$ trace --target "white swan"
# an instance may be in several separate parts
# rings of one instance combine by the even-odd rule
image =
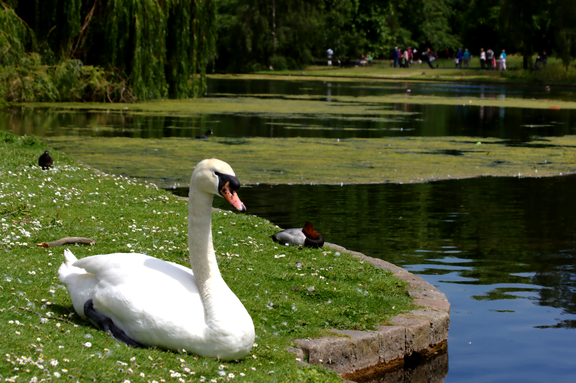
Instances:
[[[221,277],[213,248],[211,228],[211,209],[214,195],[223,195],[237,210],[246,211],[236,192],[240,185],[230,166],[221,160],[212,159],[199,162],[191,177],[189,199],[188,237],[191,269],[171,262],[166,262],[144,254],[120,253],[90,256],[79,260],[68,250],[64,253],[66,260],[59,268],[59,280],[66,284],[76,312],[82,317],[86,317],[118,339],[134,346],[153,346],[173,350],[184,349],[195,354],[227,360],[241,359],[249,354],[255,338],[254,326],[250,316],[243,305]]]

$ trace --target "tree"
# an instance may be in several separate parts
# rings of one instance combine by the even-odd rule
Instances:
[[[520,52],[523,57],[523,66],[526,70],[535,50],[535,43],[539,37],[546,31],[549,18],[548,15],[548,6],[547,2],[539,0],[503,0],[501,5],[499,18],[502,31],[506,38],[515,48],[514,50]]]
[[[561,59],[564,66],[567,69],[570,64],[572,57],[576,55],[576,25],[573,20],[576,20],[576,2],[569,0],[555,0],[552,4],[554,19],[554,26],[556,39],[555,44],[558,55]]]
[[[219,29],[218,54],[216,63],[218,68],[238,72],[260,70],[270,67],[280,70],[290,67],[294,68],[305,65],[313,59],[312,48],[319,39],[319,9],[316,2],[301,0],[217,0]]]
[[[435,50],[444,49],[460,45],[458,36],[452,33],[449,22],[452,15],[452,0],[413,0],[407,3],[402,7],[403,19],[403,25],[412,32],[411,38],[421,47],[425,46]]]
[[[205,75],[206,67],[215,54],[216,29],[215,24],[216,13],[215,0],[12,0],[7,3],[1,3],[4,9],[15,13],[23,26],[34,36],[26,41],[21,36],[0,23],[0,33],[20,39],[26,51],[40,54],[43,64],[54,65],[70,60],[79,60],[85,65],[95,65],[128,80],[135,95],[140,99],[156,99],[168,97],[191,97],[201,95],[205,92]]]
[[[501,0],[455,0],[453,4],[453,12],[451,16],[450,23],[452,30],[452,34],[460,37],[463,48],[467,48],[474,56],[479,55],[480,49],[496,48],[502,44],[506,43],[501,35],[499,25],[500,21],[499,17],[500,11]]]

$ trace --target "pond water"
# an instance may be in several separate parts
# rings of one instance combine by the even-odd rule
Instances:
[[[576,206],[573,202],[576,176],[553,178],[483,178],[415,184],[347,185],[342,186],[322,185],[261,185],[241,188],[239,194],[250,214],[266,218],[284,228],[301,226],[310,220],[327,241],[389,261],[421,276],[445,293],[452,306],[448,344],[449,368],[447,382],[573,382],[576,375],[576,347],[576,218]],[[228,209],[223,199],[215,199],[216,206]],[[176,194],[186,194],[186,190],[177,190]]]
[[[330,242],[392,262],[422,277],[445,293],[452,305],[447,365],[435,379],[453,382],[574,382],[576,374],[576,207],[574,201],[576,176],[551,178],[485,178],[414,184],[315,186],[261,185],[242,188],[239,193],[250,213],[263,217],[284,228],[301,226],[308,220]],[[161,115],[118,112],[23,109],[0,113],[0,129],[43,137],[70,136],[165,138],[170,137],[193,137],[210,129],[219,137],[347,137],[459,136],[504,138],[521,145],[537,136],[576,135],[576,110],[561,110],[468,106],[416,105],[402,103],[377,106],[397,113],[381,118],[369,115],[355,116],[286,114],[277,116],[252,113]],[[405,93],[406,83],[249,80],[209,79],[209,97],[228,97],[232,94],[274,98],[280,95],[312,95],[325,104],[338,95],[359,97]],[[576,100],[572,88],[554,88],[550,93],[539,87],[515,87],[500,85],[472,85],[433,83],[409,83],[413,94],[449,97],[474,97]],[[405,378],[405,382],[422,380]]]
[[[278,98],[284,95],[297,96],[303,94],[319,95],[318,99],[309,101],[324,104],[336,95],[356,97],[358,101],[350,102],[368,107],[366,113],[358,116],[340,115],[336,106],[333,112],[319,115],[306,115],[287,109],[285,113],[268,114],[254,113],[195,114],[192,109],[187,115],[164,115],[92,110],[78,113],[65,109],[43,111],[27,109],[0,112],[0,129],[7,129],[19,134],[33,134],[46,137],[69,136],[153,138],[180,137],[193,138],[211,129],[217,137],[293,137],[360,138],[427,136],[460,136],[491,137],[526,142],[535,136],[559,136],[576,134],[576,109],[551,110],[546,109],[510,108],[491,106],[468,106],[468,97],[481,97],[500,99],[513,98],[535,98],[544,97],[555,100],[576,100],[572,95],[573,88],[561,88],[557,91],[547,92],[540,87],[514,87],[499,85],[472,85],[431,83],[411,83],[412,94],[421,94],[463,99],[463,105],[424,105],[401,103],[392,104],[366,103],[362,102],[362,96],[385,96],[403,92],[407,83],[390,83],[332,82],[303,80],[289,81],[208,79],[209,97],[230,97],[231,93],[261,97]],[[370,111],[388,110],[391,114],[381,115]],[[258,103],[258,97],[253,102]]]
[[[276,80],[272,77],[259,79],[252,78],[248,79],[211,77],[208,82],[208,92],[209,96],[220,95],[311,95],[321,97],[329,101],[330,97],[341,96],[352,96],[356,97],[369,96],[375,96],[406,95],[406,89],[410,89],[410,94],[415,95],[466,99],[466,97],[501,99],[511,98],[518,99],[548,99],[568,101],[576,101],[576,87],[552,86],[548,91],[544,85],[529,85],[513,86],[502,84],[487,84],[436,82],[410,82],[401,80],[393,82],[376,80],[340,81],[333,79],[311,81],[303,77],[295,77],[289,81],[281,80]]]

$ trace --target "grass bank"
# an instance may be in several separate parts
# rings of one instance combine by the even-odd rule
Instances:
[[[278,230],[270,222],[251,215],[226,212],[213,212],[214,243],[223,277],[246,306],[254,321],[257,337],[251,356],[244,361],[223,364],[218,360],[154,349],[133,349],[116,342],[75,315],[66,288],[57,280],[57,269],[62,261],[63,247],[42,249],[35,244],[70,236],[88,237],[96,241],[96,246],[76,246],[71,249],[80,258],[99,253],[122,252],[143,252],[161,259],[187,264],[187,203],[148,183],[140,184],[133,179],[101,173],[82,165],[63,153],[52,152],[57,164],[49,171],[43,171],[35,165],[46,145],[32,137],[19,137],[0,132],[0,243],[0,336],[4,339],[0,343],[0,374],[3,379],[19,382],[63,379],[83,382],[244,381],[299,382],[322,382],[341,381],[338,376],[321,368],[299,366],[294,356],[284,350],[294,339],[323,336],[331,328],[365,330],[386,322],[387,318],[413,308],[404,282],[347,254],[338,254],[328,249],[305,249],[277,246],[267,236]],[[245,178],[240,169],[235,171],[241,181]]]
[[[570,66],[567,71],[558,58],[549,58],[547,65],[538,71],[533,70],[536,54],[530,62],[531,69],[523,70],[523,60],[521,56],[512,55],[506,60],[507,71],[493,70],[482,70],[478,57],[473,57],[470,61],[468,69],[456,67],[453,59],[442,58],[433,62],[433,69],[425,63],[416,63],[407,68],[393,68],[390,60],[374,60],[373,64],[366,67],[347,67],[311,66],[302,70],[262,71],[254,73],[261,75],[280,75],[291,76],[348,78],[357,80],[364,78],[385,80],[438,81],[461,82],[532,84],[531,83],[550,85],[551,84],[572,85],[576,86],[576,69]]]

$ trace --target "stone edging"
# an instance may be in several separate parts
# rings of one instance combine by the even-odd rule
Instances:
[[[395,276],[409,283],[408,294],[414,298],[414,304],[419,307],[407,313],[395,316],[390,319],[392,326],[380,326],[377,331],[351,331],[331,330],[335,333],[346,337],[328,337],[312,339],[298,339],[293,342],[300,348],[286,348],[297,355],[303,365],[305,356],[309,364],[319,364],[336,372],[346,379],[356,380],[366,378],[381,372],[398,368],[404,365],[406,358],[415,357],[430,357],[442,350],[446,350],[450,318],[450,304],[445,295],[431,284],[399,267],[380,259],[369,257],[361,253],[348,250],[335,244],[326,243],[323,245],[337,251],[349,253],[370,263],[375,267],[393,272]]]
[[[402,268],[381,259],[371,257],[325,241],[324,246],[340,252],[345,252],[364,260],[378,268],[391,271],[396,277],[409,283],[408,294],[412,297],[417,308],[407,313],[390,318],[391,326],[379,326],[377,331],[330,330],[334,333],[346,337],[328,337],[312,339],[298,339],[293,341],[299,348],[287,347],[288,351],[293,352],[303,365],[319,364],[336,372],[345,379],[354,380],[364,380],[386,371],[390,371],[404,366],[407,358],[421,359],[430,358],[442,351],[446,351],[450,317],[450,305],[444,293],[423,279],[410,273]],[[214,207],[212,211],[225,211]],[[177,197],[182,200],[189,200],[185,197]],[[447,364],[447,361],[440,361],[439,364]]]

